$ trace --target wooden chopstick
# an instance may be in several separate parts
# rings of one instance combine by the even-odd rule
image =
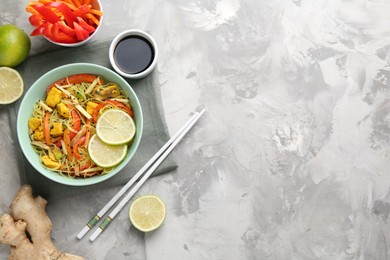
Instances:
[[[119,212],[148,178],[167,156],[184,136],[188,132],[201,116],[205,112],[204,108],[200,113],[196,112],[191,119],[186,122],[183,127],[179,129],[176,133],[138,172],[130,180],[125,186],[121,188],[115,196],[92,218],[84,227],[77,236],[78,239],[80,239],[94,226],[95,226],[104,215],[126,192],[145,172],[149,168],[149,170],[137,184],[126,196],[102,223],[99,227],[91,237],[90,240],[94,241],[101,232],[108,226],[111,221]]]

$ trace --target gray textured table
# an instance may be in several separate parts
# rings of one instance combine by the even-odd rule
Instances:
[[[167,203],[168,214],[165,223],[158,231],[145,235],[131,227],[125,211],[121,212],[106,232],[92,244],[86,239],[77,242],[75,235],[89,217],[107,201],[117,189],[109,189],[93,198],[87,195],[59,201],[48,205],[47,210],[53,224],[52,238],[60,249],[94,259],[382,259],[390,257],[390,160],[390,68],[390,2],[377,0],[347,1],[335,0],[285,1],[251,0],[189,1],[185,0],[153,1],[102,0],[105,13],[104,26],[93,41],[105,40],[128,28],[136,28],[148,31],[155,37],[161,53],[156,70],[164,104],[165,115],[171,133],[175,132],[193,111],[205,107],[207,111],[205,117],[177,149],[178,171],[149,180],[138,193],[156,193]],[[17,163],[13,155],[15,149],[9,129],[7,107],[3,105],[0,109],[0,210],[5,213],[19,185]],[[31,30],[24,7],[27,1],[2,0],[0,6],[0,24],[15,23],[27,31]],[[34,38],[32,53],[42,52],[54,46],[39,38]],[[0,245],[0,258],[4,259],[8,253],[8,247]]]

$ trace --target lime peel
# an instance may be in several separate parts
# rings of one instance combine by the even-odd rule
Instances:
[[[20,64],[28,57],[31,47],[31,42],[29,37],[23,30],[16,26],[12,24],[7,24],[0,26],[0,66],[15,67]]]

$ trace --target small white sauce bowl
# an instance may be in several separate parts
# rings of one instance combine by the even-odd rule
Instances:
[[[158,57],[158,50],[157,45],[155,41],[151,35],[141,30],[135,29],[131,29],[122,32],[115,37],[112,41],[110,45],[109,52],[109,58],[111,65],[117,73],[126,78],[133,79],[140,79],[150,74],[156,66]],[[123,39],[130,36],[138,36],[143,38],[150,43],[152,47],[154,52],[154,56],[152,61],[150,65],[144,70],[138,73],[130,74],[125,72],[119,68],[115,61],[114,54],[115,49],[119,42]]]

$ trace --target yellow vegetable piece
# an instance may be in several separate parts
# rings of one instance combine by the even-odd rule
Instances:
[[[39,126],[36,130],[33,135],[33,139],[37,141],[43,141],[44,139],[43,127],[41,126]]]
[[[30,118],[28,122],[29,128],[32,130],[30,131],[35,131],[41,124],[41,123],[40,119],[33,117],[34,118]]]
[[[59,114],[65,118],[69,118],[70,116],[70,111],[68,107],[63,103],[59,103],[58,105],[57,103],[57,110],[58,114]]]
[[[52,125],[50,132],[50,135],[55,136],[53,137],[59,136],[63,134],[63,127],[61,122],[54,122]]]
[[[61,101],[62,97],[62,92],[58,89],[56,87],[52,87],[49,92],[46,99],[46,104],[51,107],[55,107]]]
[[[51,159],[49,156],[45,155],[41,157],[41,160],[44,165],[49,168],[58,168],[60,165],[61,164]]]
[[[94,102],[88,101],[86,105],[86,110],[91,116],[94,110],[98,105],[98,104]]]

